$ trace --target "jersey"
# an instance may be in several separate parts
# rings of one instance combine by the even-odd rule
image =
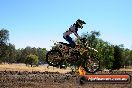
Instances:
[[[76,35],[78,30],[75,25],[71,25],[69,29],[70,30],[68,30],[65,32],[63,34],[64,37],[69,36],[70,36],[70,34],[74,33]]]

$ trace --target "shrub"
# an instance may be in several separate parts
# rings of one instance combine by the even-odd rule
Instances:
[[[29,55],[27,55],[27,57],[25,61],[25,64],[28,65],[28,64],[32,66],[31,67],[34,65],[38,65],[38,56],[31,54]]]

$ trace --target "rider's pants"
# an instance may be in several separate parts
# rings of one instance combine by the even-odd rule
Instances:
[[[68,42],[69,42],[71,48],[75,48],[75,43],[70,36],[67,35],[66,37],[63,36],[64,39]]]

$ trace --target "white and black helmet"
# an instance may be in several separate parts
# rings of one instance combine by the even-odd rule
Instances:
[[[82,20],[78,19],[76,22],[77,27],[82,29],[83,28],[83,24],[87,24]]]

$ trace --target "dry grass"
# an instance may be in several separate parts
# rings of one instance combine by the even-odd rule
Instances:
[[[121,68],[120,71],[132,71],[132,68]]]
[[[0,71],[27,71],[32,72],[33,71],[46,72],[44,71],[52,72],[56,72],[65,73],[71,71],[71,69],[70,68],[64,69],[60,69],[55,67],[49,66],[47,69],[47,65],[41,65],[37,67],[33,67],[27,66],[24,64],[0,64]],[[132,71],[132,68],[126,68],[128,69],[123,68],[119,70],[122,71]]]
[[[27,66],[24,64],[0,64],[0,71],[6,71],[4,70],[9,71],[29,71],[30,72],[35,71],[46,72],[44,71],[52,72],[56,72],[65,73],[71,71],[70,68],[64,69],[60,69],[55,67],[49,66],[48,69],[46,65],[42,65],[37,67],[33,67]]]

